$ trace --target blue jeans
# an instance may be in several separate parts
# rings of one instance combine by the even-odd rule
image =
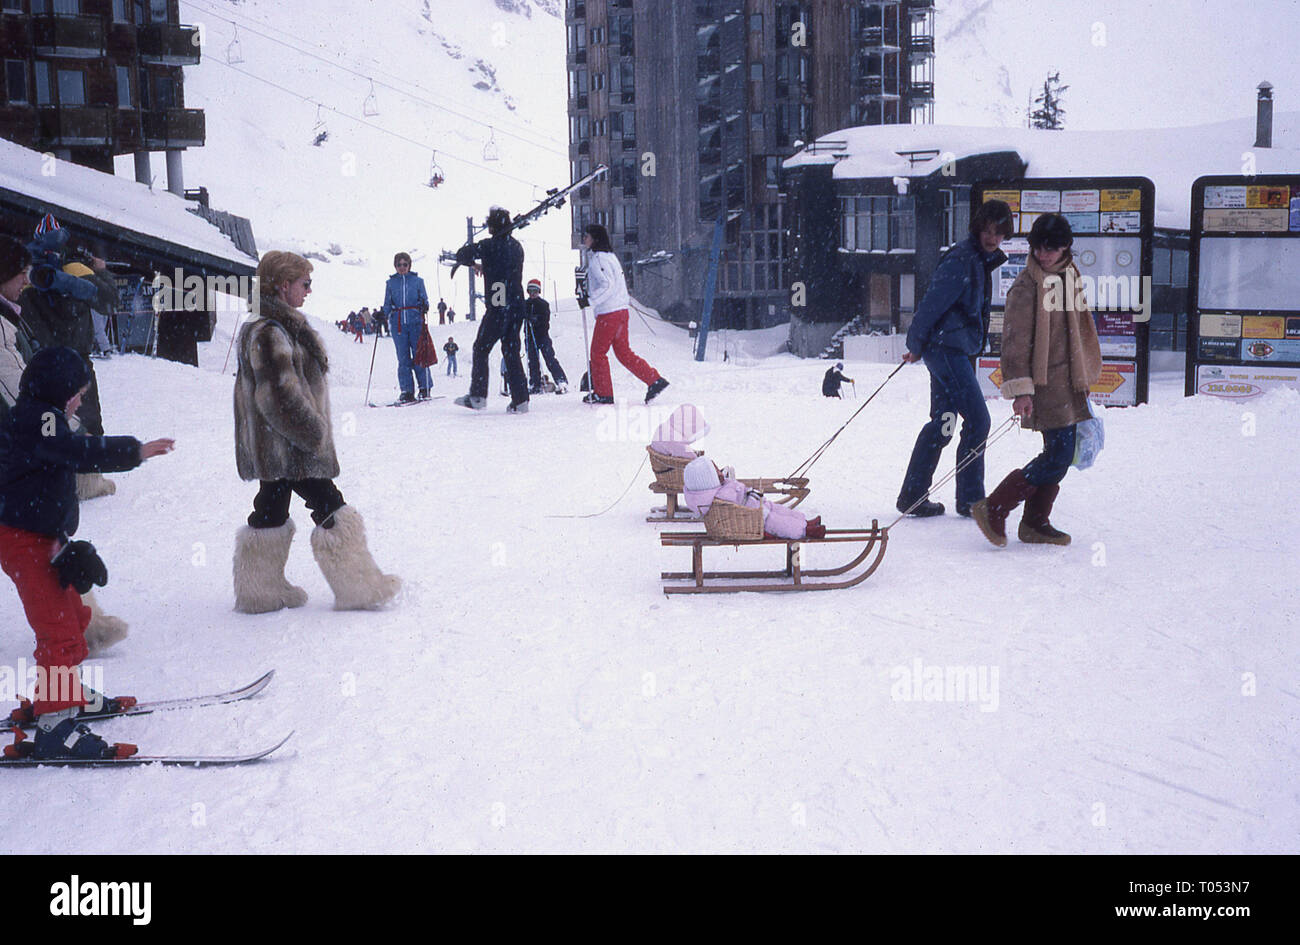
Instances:
[[[916,441],[898,500],[901,509],[910,506],[930,490],[934,474],[943,450],[951,441],[957,417],[963,418],[956,461],[959,466],[988,438],[990,427],[990,416],[969,355],[952,348],[936,346],[924,352],[923,359],[931,378],[931,419],[921,430]],[[982,451],[956,476],[956,499],[959,507],[968,506],[984,498],[984,456]]]
[[[456,354],[452,353],[447,355],[447,363],[446,372],[447,376],[457,376],[457,369]]]
[[[1037,487],[1057,484],[1062,481],[1073,461],[1075,451],[1077,425],[1072,425],[1062,428],[1042,431],[1044,446],[1043,451],[1022,469],[1027,482]]]
[[[428,390],[431,386],[431,375],[428,368],[414,368],[412,361],[418,346],[423,328],[423,320],[416,315],[409,315],[402,319],[400,329],[393,330],[390,324],[391,335],[395,343],[398,363],[397,375],[400,388],[403,393],[413,393],[416,385],[421,389]]]

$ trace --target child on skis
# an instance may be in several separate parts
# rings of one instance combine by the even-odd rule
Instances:
[[[133,745],[110,745],[77,720],[88,703],[99,711],[132,705],[133,699],[110,700],[81,686],[77,667],[88,655],[84,632],[92,616],[77,591],[107,580],[104,566],[87,542],[68,543],[78,526],[79,513],[75,482],[76,473],[128,471],[148,458],[172,451],[174,440],[159,439],[144,443],[131,436],[97,437],[75,435],[68,424],[91,380],[84,359],[74,349],[53,346],[35,354],[21,376],[18,400],[0,428],[0,567],[13,580],[36,638],[37,681],[31,711],[37,728],[30,755],[41,760],[125,757],[136,752]],[[20,754],[16,745],[6,748],[6,755]]]

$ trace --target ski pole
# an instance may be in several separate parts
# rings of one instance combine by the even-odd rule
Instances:
[[[370,371],[368,375],[367,386],[365,396],[365,402],[369,406],[369,394],[377,350],[379,337],[378,332],[376,332],[375,343],[372,349],[372,359],[370,365]]]
[[[799,477],[802,473],[806,473],[812,466],[843,431],[880,392],[883,388],[898,372],[906,361],[898,365],[885,379],[872,395],[866,399],[844,424],[807,459],[802,463],[786,478],[790,479]]]
[[[1000,439],[1018,425],[1020,418],[1013,414],[997,428],[962,461],[955,466],[953,470],[936,483],[893,521],[886,529],[892,528],[919,506],[936,490],[952,479],[977,458],[985,452],[988,446]]]

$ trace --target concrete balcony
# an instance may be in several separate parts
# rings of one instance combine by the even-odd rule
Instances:
[[[112,142],[112,109],[104,107],[66,106],[62,107],[42,107],[38,109],[37,134],[38,140],[43,146],[62,147],[107,146]]]
[[[143,141],[148,149],[162,150],[204,146],[206,132],[204,112],[200,109],[169,108],[156,111],[146,111],[141,113]]]
[[[100,17],[93,16],[35,15],[32,20],[32,40],[35,53],[42,56],[78,59],[94,59],[104,56],[104,33]]]
[[[147,64],[176,66],[197,65],[200,60],[199,31],[196,27],[167,24],[150,24],[139,28],[137,36],[137,45],[141,61]]]

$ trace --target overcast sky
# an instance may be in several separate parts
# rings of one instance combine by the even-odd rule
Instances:
[[[1300,112],[1300,0],[936,0],[936,122],[960,124],[1022,124],[1030,87],[1039,87],[1048,72],[1059,68],[1066,92],[1066,127],[1077,130],[1134,128],[1194,124],[1254,115],[1255,87],[1265,78],[1275,86],[1275,109]]]

